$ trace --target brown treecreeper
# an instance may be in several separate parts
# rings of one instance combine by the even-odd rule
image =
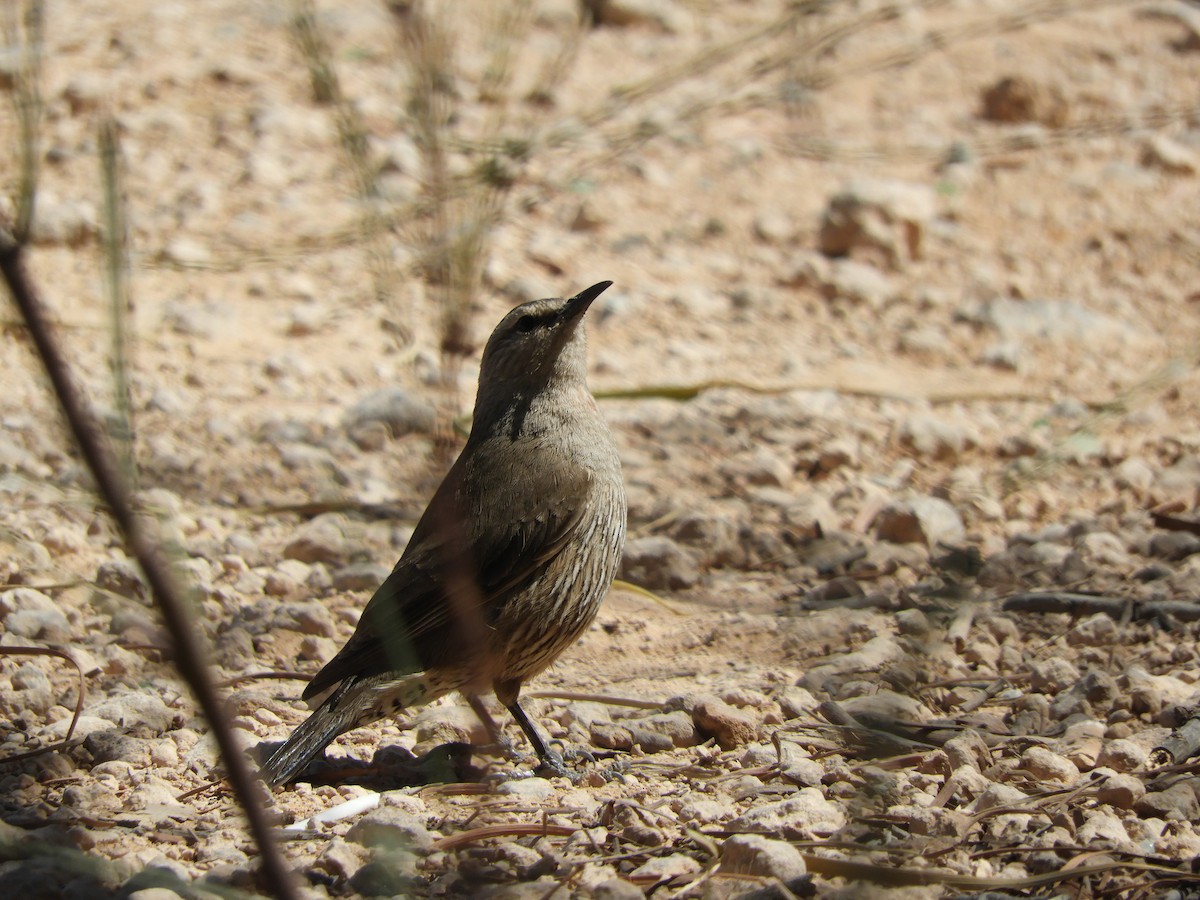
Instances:
[[[592,623],[619,565],[625,536],[627,508],[620,464],[614,441],[587,386],[583,317],[593,300],[612,284],[606,280],[569,299],[532,300],[513,309],[498,323],[484,350],[471,431],[464,448],[429,503],[394,570],[371,598],[351,639],[305,688],[303,698],[318,706],[261,768],[266,781],[274,786],[291,780],[339,734],[459,689],[476,705],[478,694],[490,690],[512,713],[546,768],[562,773],[562,757],[545,743],[517,701],[523,683],[549,666]]]

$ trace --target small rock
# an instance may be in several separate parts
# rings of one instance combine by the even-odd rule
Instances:
[[[1097,844],[1105,848],[1123,849],[1130,843],[1128,832],[1120,818],[1103,809],[1090,810],[1077,831],[1077,843],[1085,846]]]
[[[980,355],[980,363],[995,368],[1017,372],[1025,370],[1026,348],[1018,341],[1009,339],[991,343],[984,347]]]
[[[1147,754],[1147,750],[1139,744],[1129,739],[1118,738],[1107,742],[1102,749],[1097,758],[1097,766],[1109,768],[1121,773],[1131,772],[1141,766],[1145,761]]]
[[[633,745],[647,755],[657,753],[666,752],[674,748],[675,744],[670,736],[654,730],[645,729],[638,723],[631,723],[627,726],[629,731]]]
[[[498,794],[534,801],[544,800],[553,795],[557,789],[549,779],[538,777],[515,779],[503,782],[496,789]]]
[[[289,337],[304,337],[322,333],[326,329],[327,317],[325,310],[316,304],[302,304],[294,307],[290,310],[285,331]]]
[[[1103,745],[1104,723],[1094,719],[1088,719],[1075,722],[1068,726],[1063,735],[1056,743],[1056,750],[1082,770],[1089,770],[1094,768]]]
[[[300,527],[292,540],[284,549],[283,554],[286,558],[295,559],[308,563],[321,562],[333,565],[343,564],[348,553],[348,548],[345,534],[343,530],[341,517],[334,514],[326,514],[318,516]]]
[[[952,838],[962,834],[964,828],[969,827],[970,817],[958,811],[936,807],[912,806],[898,806],[890,808],[887,814],[900,818],[909,830],[914,834],[932,837]]]
[[[906,328],[897,336],[897,346],[902,352],[917,355],[935,355],[943,349],[950,343],[946,328],[939,323],[927,323]],[[995,364],[988,358],[986,350],[982,360],[988,364]]]
[[[187,236],[182,235],[174,238],[161,250],[161,257],[164,261],[183,268],[203,267],[211,264],[212,260],[211,250],[197,240]]]
[[[991,766],[991,754],[990,749],[979,733],[973,729],[965,731],[946,742],[943,748],[952,771],[956,772],[964,766],[982,772]]]
[[[988,810],[999,808],[1019,806],[1028,801],[1028,796],[1020,790],[1010,785],[998,782],[992,782],[981,792],[977,796],[973,804],[969,805],[966,809],[977,815]]]
[[[1009,123],[1034,122],[1053,128],[1061,127],[1067,121],[1069,109],[1066,99],[1057,87],[1037,83],[1023,76],[1005,77],[983,93],[981,115],[985,120]]]
[[[593,887],[591,893],[592,900],[644,900],[645,894],[641,888],[629,881],[619,878],[612,878]]]
[[[96,586],[102,590],[108,591],[127,598],[142,601],[147,598],[147,589],[142,579],[140,571],[134,563],[126,559],[118,558],[101,563],[96,572],[94,580]]]
[[[11,636],[55,643],[64,643],[69,641],[71,637],[70,625],[65,615],[56,609],[43,610],[31,609],[14,611],[4,618],[4,624],[7,631]]]
[[[1194,535],[1184,531],[1168,531],[1154,534],[1151,538],[1149,544],[1150,555],[1172,562],[1177,562],[1200,552],[1200,536]]]
[[[779,691],[774,695],[786,719],[792,719],[811,715],[821,703],[809,690],[802,687],[788,687]]]
[[[359,868],[364,862],[365,853],[360,847],[348,843],[342,837],[334,837],[324,847],[314,863],[315,868],[341,880],[349,879]]]
[[[127,900],[182,900],[181,895],[177,892],[164,887],[151,887],[133,891],[127,895]]]
[[[430,402],[401,387],[392,387],[375,391],[359,401],[349,410],[344,419],[344,426],[350,431],[375,423],[382,423],[389,428],[394,437],[412,433],[430,433],[436,424],[436,411]]]
[[[1117,642],[1118,627],[1110,615],[1098,613],[1079,621],[1067,634],[1066,639],[1068,643],[1077,646],[1106,647]]]
[[[662,736],[670,747],[688,747],[699,743],[693,716],[682,710],[655,714],[635,720],[637,727],[634,733],[635,740],[642,745],[643,751],[648,751],[646,744],[638,739],[639,735],[654,734]],[[626,721],[632,728],[633,720]]]
[[[866,263],[848,259],[839,259],[834,262],[828,281],[822,287],[823,295],[829,300],[844,300],[865,305],[873,310],[880,310],[895,294],[895,288],[891,279],[877,268]]]
[[[794,287],[820,288],[828,283],[832,272],[832,265],[828,257],[823,254],[802,250],[797,252],[792,259],[790,271],[779,279],[782,284]],[[831,254],[835,256],[845,254]]]
[[[1157,480],[1157,487],[1168,496],[1181,495],[1189,496],[1200,482],[1200,456],[1193,454],[1189,454],[1182,457],[1159,473]]]
[[[26,662],[12,676],[12,687],[19,691],[28,691],[32,690],[43,691],[50,691],[52,687],[50,679],[42,670],[32,663]]]
[[[593,722],[589,729],[589,736],[592,744],[599,748],[604,749],[628,751],[632,749],[634,741],[632,732],[626,727],[609,722]]]
[[[646,862],[629,873],[629,877],[639,882],[658,883],[664,882],[682,875],[691,874],[700,870],[700,863],[692,857],[681,853],[664,856],[653,857]]]
[[[682,821],[693,821],[708,824],[732,817],[733,809],[732,805],[724,799],[702,795],[688,794],[674,809]]]
[[[72,115],[76,116],[98,109],[113,89],[111,82],[98,72],[76,72],[63,88],[62,97],[66,102]]]
[[[789,839],[810,839],[835,832],[846,825],[846,815],[838,805],[827,800],[818,788],[802,787],[797,794],[783,801],[765,804],[752,808],[729,823],[729,831],[776,835]]]
[[[231,310],[223,304],[210,302],[197,302],[189,298],[177,298],[168,302],[163,310],[162,327],[180,335],[202,338],[212,338],[222,331],[231,314]]]
[[[110,729],[106,731],[98,731],[88,734],[84,740],[84,747],[91,755],[94,764],[116,761],[126,762],[140,769],[144,768],[150,763],[150,739],[130,737],[119,730]]]
[[[1091,531],[1080,538],[1077,543],[1077,548],[1083,559],[1089,566],[1096,567],[1101,566],[1124,569],[1132,565],[1132,559],[1126,548],[1125,542],[1119,535],[1104,531]]]
[[[651,26],[670,34],[679,33],[688,29],[690,21],[685,9],[672,0],[586,0],[582,5],[593,24],[614,27]]]
[[[1048,659],[1034,662],[1030,665],[1031,675],[1030,685],[1033,690],[1053,694],[1070,688],[1081,677],[1078,669],[1066,659],[1061,657],[1052,657]]]
[[[799,786],[819,787],[825,775],[824,767],[814,759],[806,758],[800,758],[788,761],[781,774],[785,779]]]
[[[607,723],[612,722],[612,715],[609,707],[602,703],[587,701],[575,701],[565,705],[556,718],[561,724],[566,725],[578,724],[586,729],[596,722]]]
[[[337,570],[333,577],[332,585],[335,591],[342,592],[375,590],[387,578],[391,571],[388,567],[372,562],[356,562],[345,566]]]
[[[157,694],[146,691],[131,691],[112,695],[88,710],[92,715],[106,719],[116,725],[132,729],[140,726],[155,735],[169,731],[174,725],[177,713],[169,708]]]
[[[778,210],[767,210],[754,217],[753,230],[756,237],[765,243],[775,245],[785,245],[794,240],[797,232],[796,226],[789,216]]]
[[[1043,747],[1029,747],[1022,756],[1023,767],[1033,776],[1041,780],[1054,780],[1069,785],[1075,784],[1079,778],[1079,769],[1068,759]]]
[[[1171,174],[1184,176],[1195,175],[1200,168],[1200,156],[1188,146],[1164,134],[1154,133],[1147,137],[1142,148],[1141,163],[1146,166],[1160,169]]]
[[[669,537],[657,535],[632,539],[626,544],[622,561],[621,578],[651,590],[663,589],[683,590],[693,586],[699,581],[700,575],[698,564],[693,556]]]
[[[277,606],[272,616],[272,626],[276,628],[297,631],[303,634],[332,638],[337,632],[336,626],[332,613],[321,603],[315,601],[283,603]]]
[[[1145,460],[1139,457],[1131,457],[1122,461],[1115,469],[1116,483],[1118,487],[1130,488],[1140,492],[1147,492],[1153,487],[1155,479],[1155,471]]]
[[[756,834],[730,836],[721,847],[721,869],[729,873],[776,878],[786,883],[807,874],[805,861],[799,850],[786,841],[770,839]]]
[[[417,875],[406,872],[391,859],[378,859],[366,863],[355,872],[349,882],[349,886],[359,894],[369,897],[413,896],[425,882]]]
[[[1134,809],[1140,816],[1152,816],[1180,822],[1194,822],[1200,815],[1200,803],[1193,788],[1187,782],[1181,782],[1172,785],[1164,790],[1148,792],[1139,800],[1134,803]]]
[[[693,512],[682,515],[673,525],[670,536],[675,540],[699,553],[705,566],[738,566],[745,562],[745,553],[740,540],[740,529],[736,520],[729,515]]]
[[[997,297],[972,308],[959,311],[964,320],[994,329],[1005,338],[1027,342],[1032,338],[1044,342],[1078,342],[1081,346],[1098,341],[1116,342],[1138,334],[1137,328],[1114,317],[1094,311],[1076,302],[1050,299],[1016,299],[1008,297]]]
[[[395,806],[380,806],[366,814],[347,831],[345,840],[368,847],[398,848],[424,854],[431,847],[433,838],[420,818],[408,811]]]
[[[759,447],[749,453],[740,454],[724,461],[720,466],[720,471],[723,476],[736,483],[746,485],[781,487],[790,482],[793,474],[792,467],[777,455],[765,447]]]
[[[82,714],[76,722],[72,737],[76,740],[86,737],[92,733],[96,732],[111,731],[114,722],[99,716],[87,714]],[[65,739],[67,731],[71,724],[72,716],[67,716],[51,724],[42,730],[43,737],[47,740],[60,740]]]
[[[704,735],[715,737],[722,748],[727,750],[756,740],[758,736],[758,723],[755,718],[743,711],[731,706],[718,698],[713,697],[697,701],[692,710],[692,717],[698,730]]]
[[[271,572],[266,577],[263,588],[264,593],[272,597],[282,598],[294,596],[299,593],[301,586],[297,581],[279,572]]]
[[[952,545],[960,543],[966,538],[966,529],[956,509],[948,502],[939,498],[925,496],[892,503],[878,514],[875,521],[875,534],[881,540],[897,543],[920,543],[932,549],[941,544]]]
[[[929,413],[916,413],[906,418],[900,425],[897,432],[897,438],[902,445],[911,449],[923,456],[941,460],[954,460],[968,449],[976,445],[977,441],[966,427],[958,423],[950,422]]]
[[[1095,795],[1098,802],[1126,810],[1132,809],[1146,794],[1146,788],[1142,779],[1130,774],[1113,772],[1107,776],[1096,788]]]
[[[45,191],[39,191],[30,237],[35,244],[77,247],[92,241],[99,232],[96,209],[89,203],[78,199],[62,200]]]
[[[930,186],[894,180],[864,180],[852,181],[831,199],[822,219],[819,240],[820,251],[830,257],[847,256],[858,247],[880,250],[892,266],[900,264],[902,248],[910,259],[920,259],[923,230],[936,213],[936,195]]]

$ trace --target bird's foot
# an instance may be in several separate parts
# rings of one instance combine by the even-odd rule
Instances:
[[[598,786],[614,781],[625,782],[624,772],[630,767],[631,758],[626,757],[617,760],[602,769],[593,770],[589,776],[592,782],[592,786]]]
[[[626,760],[619,760],[604,768],[595,767],[599,761],[595,754],[585,749],[577,748],[562,752],[552,749],[548,749],[533,772],[536,777],[565,777],[574,784],[588,784],[592,786],[599,786],[614,780],[624,780],[622,773],[627,766]],[[586,770],[578,767],[580,762],[591,764]]]
[[[521,751],[515,741],[503,736],[497,736],[496,740],[477,748],[481,751],[498,755],[522,764],[528,761],[532,758]]]
[[[536,776],[545,778],[554,777],[566,777],[574,783],[578,783],[582,776],[578,770],[568,766],[562,753],[553,749],[547,749],[540,759],[538,764],[532,772]]]

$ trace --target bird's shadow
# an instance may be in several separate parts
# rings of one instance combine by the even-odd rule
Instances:
[[[354,784],[381,791],[436,784],[480,782],[491,769],[490,765],[477,763],[476,757],[483,749],[464,742],[452,742],[436,746],[419,757],[404,748],[392,746],[380,747],[369,760],[352,756],[333,758],[320,757],[310,762],[292,781],[316,785],[337,785]],[[283,742],[263,742],[255,749],[260,762],[269,757]]]

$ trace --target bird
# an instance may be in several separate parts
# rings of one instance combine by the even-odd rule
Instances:
[[[315,709],[262,764],[261,775],[273,787],[293,781],[336,736],[458,690],[481,710],[480,696],[490,690],[512,714],[545,768],[565,775],[562,756],[545,742],[518,702],[522,684],[549,667],[591,625],[619,568],[626,532],[627,504],[617,445],[588,387],[584,317],[593,301],[613,283],[605,280],[570,297],[533,300],[514,307],[498,323],[483,349],[471,428],[465,445],[429,501],[395,567],[369,600],[348,643],[311,679],[301,696]]]

